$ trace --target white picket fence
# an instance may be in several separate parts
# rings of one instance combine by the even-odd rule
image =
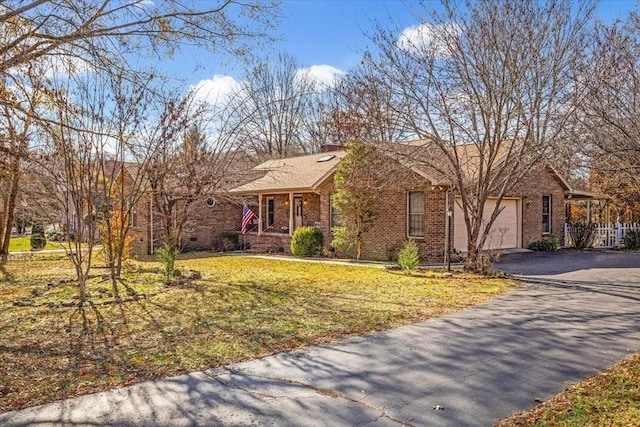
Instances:
[[[596,231],[592,248],[620,248],[622,245],[622,239],[628,231],[640,229],[640,223],[614,223],[610,224],[594,224],[596,227]],[[564,246],[569,247],[573,246],[568,230],[569,224],[565,223],[564,228]]]

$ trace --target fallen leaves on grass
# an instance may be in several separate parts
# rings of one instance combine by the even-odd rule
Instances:
[[[574,384],[568,389],[528,411],[524,411],[511,416],[494,424],[494,427],[508,427],[559,426],[567,427],[600,426],[635,427],[640,426],[640,353],[636,353],[613,366],[608,370],[594,374],[580,383]]]
[[[138,263],[123,278],[127,294],[147,296],[114,302],[109,283],[96,271],[86,286],[92,303],[81,307],[76,303],[66,308],[62,303],[74,300],[77,291],[70,266],[65,259],[33,259],[9,262],[5,267],[9,273],[0,283],[0,412],[161,377],[208,369],[313,344],[409,324],[478,304],[515,286],[511,281],[462,274],[458,277],[444,277],[437,271],[409,276],[395,275],[381,269],[321,264],[302,264],[283,261],[233,257],[202,257],[177,261],[179,270],[197,272],[186,286],[165,287],[159,266],[156,262]],[[13,301],[28,300],[30,304],[15,307]]]

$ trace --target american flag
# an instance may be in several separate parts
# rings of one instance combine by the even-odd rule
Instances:
[[[249,225],[255,216],[255,215],[251,209],[245,204],[243,207],[243,213],[241,231],[241,235],[245,235],[247,231]]]

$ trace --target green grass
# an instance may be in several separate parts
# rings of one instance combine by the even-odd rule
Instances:
[[[14,237],[10,239],[9,252],[26,251],[31,250],[30,240],[30,236],[26,236],[22,237]],[[63,249],[64,247],[62,243],[55,242],[51,242],[47,241],[47,243],[44,249]]]
[[[530,410],[515,414],[495,424],[496,427],[518,426],[525,427],[561,426],[566,427],[598,426],[635,427],[640,425],[640,353],[636,353],[607,370],[597,373],[581,382],[573,385],[565,391]]]
[[[186,276],[198,277],[190,270],[199,271],[201,279],[184,280],[173,286],[164,286],[160,263],[150,262],[132,262],[118,291],[126,298],[120,303],[114,303],[112,284],[102,279],[107,272],[99,266],[92,271],[87,290],[94,305],[79,310],[72,267],[64,255],[25,254],[0,268],[0,412],[155,378],[211,368],[313,344],[395,327],[450,313],[485,301],[514,287],[516,283],[503,279],[489,279],[460,273],[451,278],[429,271],[412,275],[372,268],[233,257],[204,257],[178,260],[176,267]]]

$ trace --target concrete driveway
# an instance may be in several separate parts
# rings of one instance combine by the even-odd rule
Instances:
[[[563,390],[568,382],[578,381],[634,352],[640,351],[640,284],[627,279],[638,272],[638,255],[629,254],[618,258],[593,254],[529,254],[506,255],[496,266],[536,281],[487,303],[458,313],[409,326],[326,345],[315,346],[211,371],[188,374],[0,415],[1,426],[56,425],[128,426],[270,425],[275,426],[489,426],[496,420],[545,400]]]

